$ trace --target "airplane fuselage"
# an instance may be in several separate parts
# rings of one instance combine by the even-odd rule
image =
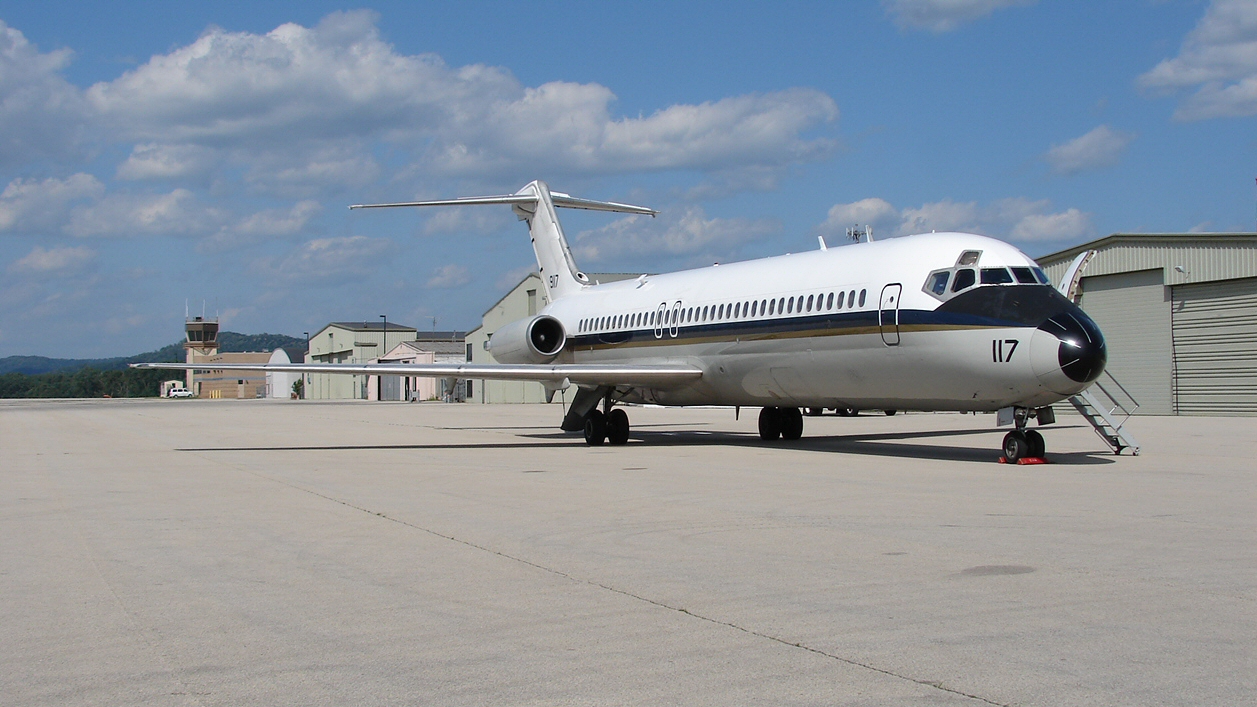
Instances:
[[[1031,408],[1051,404],[1085,389],[1103,368],[1103,342],[1096,327],[1078,308],[1055,291],[1032,260],[1005,242],[970,234],[948,233],[919,235],[587,286],[542,310],[562,322],[569,338],[557,362],[585,363],[690,364],[704,370],[701,379],[682,387],[628,390],[626,400],[675,405],[799,406],[880,409],[987,411],[1016,405]],[[1062,326],[1082,335],[1080,357],[1100,360],[1074,366],[1073,377],[1064,369]]]

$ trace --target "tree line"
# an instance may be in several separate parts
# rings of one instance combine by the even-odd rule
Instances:
[[[14,373],[0,375],[0,398],[96,398],[109,397],[126,398],[159,396],[162,381],[172,379],[172,372],[160,370],[125,369],[115,370],[99,370],[89,366],[76,371],[30,375]]]

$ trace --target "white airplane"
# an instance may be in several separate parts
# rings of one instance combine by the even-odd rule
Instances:
[[[527,223],[549,303],[540,313],[494,331],[488,348],[499,364],[261,364],[232,366],[232,370],[398,375],[540,381],[550,395],[575,384],[577,391],[561,426],[566,431],[583,430],[587,444],[626,444],[630,435],[629,417],[617,403],[650,403],[668,406],[715,405],[761,407],[758,430],[763,440],[799,440],[804,429],[801,408],[1011,412],[1016,428],[1005,436],[1002,449],[1008,461],[1044,455],[1044,439],[1027,422],[1053,423],[1050,405],[1083,391],[1102,374],[1108,354],[1100,330],[1084,312],[1055,289],[1035,262],[1008,243],[970,233],[930,233],[827,249],[760,259],[595,285],[576,266],[556,213],[556,207],[656,215],[646,207],[573,198],[536,180],[510,195],[349,207],[366,208],[507,204]],[[204,364],[132,364],[144,368],[197,369]]]

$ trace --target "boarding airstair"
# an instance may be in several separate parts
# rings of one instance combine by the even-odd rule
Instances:
[[[1117,455],[1124,449],[1129,449],[1134,456],[1140,453],[1140,446],[1123,427],[1140,405],[1121,384],[1116,378],[1106,371],[1101,380],[1097,380],[1090,388],[1070,398],[1069,402],[1091,425],[1096,432]]]

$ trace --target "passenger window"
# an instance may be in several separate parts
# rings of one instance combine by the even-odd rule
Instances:
[[[758,303],[753,302],[752,301],[751,306],[750,316],[756,316],[757,304]]]
[[[867,290],[861,290],[859,294],[858,306],[861,308],[865,306]]]
[[[952,292],[958,292],[974,285],[976,281],[976,276],[974,270],[970,269],[957,270],[951,289]]]
[[[829,310],[833,310],[834,300],[834,293],[832,292],[828,294],[826,309]]]
[[[856,308],[856,291],[853,290],[849,292],[847,302],[848,308]]]
[[[768,313],[767,307],[767,303],[768,304],[767,300],[762,300],[759,309],[761,317]]]
[[[1013,279],[1007,268],[981,268],[981,283],[985,285],[992,284],[1005,284],[1013,282]]]
[[[769,307],[768,314],[771,315],[775,314],[776,305],[776,301],[769,301]]]
[[[809,313],[812,309],[814,298],[812,295],[809,295],[807,302],[806,308]]]
[[[927,285],[927,290],[933,294],[941,296],[945,294],[950,275],[950,271],[940,271],[932,274],[929,279]]]
[[[793,314],[794,310],[794,298],[792,297],[787,300],[787,313]]]
[[[785,302],[786,302],[785,298],[780,298],[777,302],[777,311],[779,315],[784,314],[785,312]]]

